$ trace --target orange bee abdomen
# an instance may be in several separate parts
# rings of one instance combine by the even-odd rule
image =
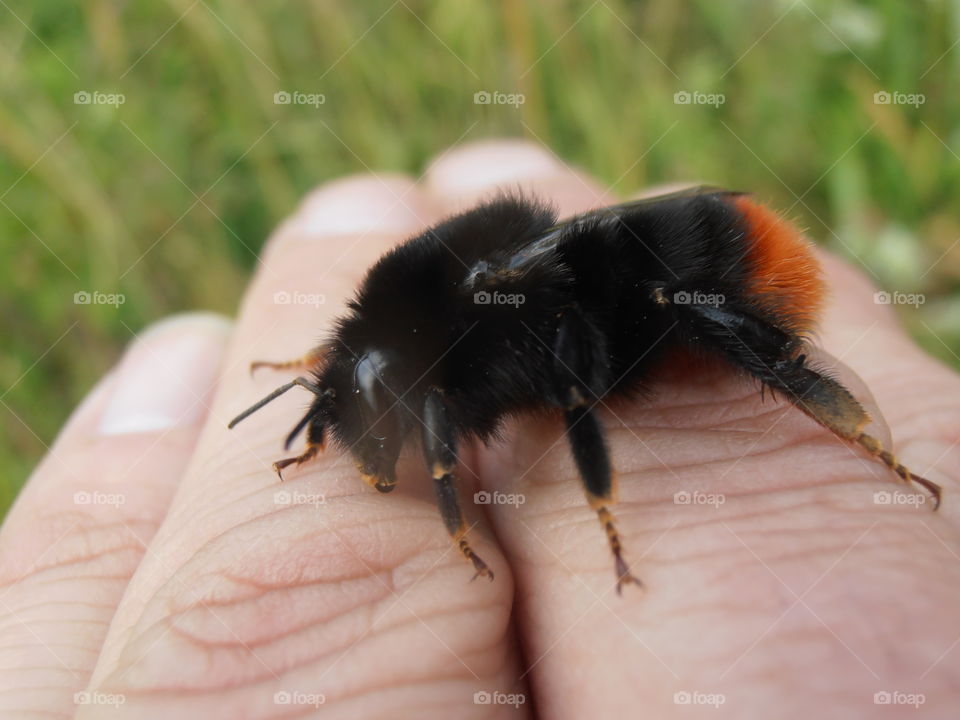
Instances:
[[[767,305],[772,313],[793,333],[808,334],[813,331],[821,313],[825,289],[819,262],[814,254],[813,246],[795,225],[772,210],[744,195],[734,199],[734,203],[747,224],[747,261],[752,267],[749,290],[761,305]]]

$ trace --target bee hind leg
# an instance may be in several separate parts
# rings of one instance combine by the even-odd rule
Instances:
[[[880,440],[862,430],[871,421],[868,413],[844,386],[835,380],[804,366],[796,365],[785,374],[783,381],[787,388],[788,396],[798,408],[842,439],[858,444],[871,455],[877,458],[893,471],[905,484],[915,483],[926,489],[933,499],[933,510],[938,509],[941,501],[942,489],[940,485],[913,473],[897,460],[895,455],[884,447]]]
[[[781,394],[799,409],[843,440],[857,444],[886,465],[904,482],[919,484],[932,495],[934,511],[940,506],[942,490],[939,485],[911,472],[875,437],[862,431],[870,421],[870,416],[849,390],[836,380],[811,367],[805,355],[800,353],[802,346],[800,338],[785,332],[742,309],[730,306],[707,306],[693,304],[681,307],[681,322],[728,358],[732,363],[748,372],[774,391]]]

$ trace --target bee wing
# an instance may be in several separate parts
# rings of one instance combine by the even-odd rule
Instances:
[[[619,222],[624,216],[644,207],[674,200],[713,195],[737,196],[746,193],[705,185],[701,185],[681,189],[673,192],[631,200],[623,203],[591,210],[565,219],[525,243],[506,259],[491,266],[484,262],[483,272],[477,272],[472,267],[466,282],[470,288],[523,275],[531,268],[550,256],[564,232],[582,225],[586,225],[604,221]]]
[[[638,209],[649,206],[680,199],[686,199],[702,196],[721,195],[730,196],[743,195],[747,193],[706,185],[700,185],[680,189],[672,192],[630,200],[623,203],[591,210],[564,220],[550,230],[555,230],[578,224],[607,219],[618,219]]]

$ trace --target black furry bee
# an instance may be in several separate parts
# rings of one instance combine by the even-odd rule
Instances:
[[[721,358],[788,400],[839,437],[858,444],[904,479],[924,486],[940,505],[940,486],[909,472],[878,440],[862,431],[870,416],[844,386],[810,365],[803,350],[817,319],[823,293],[819,266],[808,243],[794,226],[746,194],[711,188],[696,188],[588,212],[561,222],[549,207],[519,195],[503,195],[442,222],[389,251],[371,269],[329,338],[300,360],[283,363],[254,363],[253,367],[306,368],[311,372],[281,387],[230,422],[231,427],[296,384],[316,394],[309,409],[287,437],[286,448],[306,428],[308,445],[303,454],[274,463],[277,472],[315,457],[329,435],[352,453],[364,480],[382,493],[396,487],[395,464],[403,444],[418,435],[446,528],[479,575],[494,575],[470,547],[458,501],[455,473],[458,446],[472,437],[491,442],[504,415],[551,409],[563,415],[571,450],[590,504],[604,526],[614,558],[618,592],[624,582],[640,583],[629,571],[610,509],[615,497],[615,477],[595,405],[603,398],[630,395],[643,388],[653,365],[681,347]]]

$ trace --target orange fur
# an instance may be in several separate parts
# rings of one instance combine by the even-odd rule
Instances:
[[[824,286],[819,263],[813,253],[812,246],[795,226],[770,209],[754,201],[748,196],[740,196],[734,201],[748,224],[749,231],[745,240],[748,244],[748,261],[754,266],[749,290],[776,315],[784,320],[785,330],[806,334],[813,330],[820,314],[824,297]]]

